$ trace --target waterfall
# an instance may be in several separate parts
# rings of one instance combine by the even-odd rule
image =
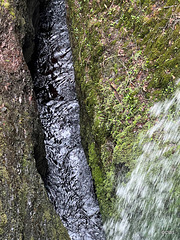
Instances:
[[[155,116],[156,121],[154,126],[150,128],[142,139],[141,143],[142,149],[142,155],[137,159],[137,163],[135,168],[132,172],[131,176],[127,183],[119,183],[117,190],[117,194],[118,200],[116,208],[118,214],[116,216],[105,223],[104,227],[107,233],[108,237],[107,239],[116,240],[179,240],[180,234],[180,203],[179,199],[180,191],[180,124],[180,92],[178,89],[173,96],[172,99],[157,103],[151,108],[151,114]]]
[[[46,155],[46,159],[48,166],[46,175],[43,179],[50,199],[61,218],[63,223],[68,230],[71,239],[78,240],[103,240],[104,236],[99,208],[95,195],[91,173],[81,144],[79,116],[79,102],[78,104],[75,88],[75,81],[72,56],[71,49],[66,21],[66,12],[64,0],[50,0],[40,6],[40,10],[39,28],[36,43],[36,57],[33,73],[33,79],[39,113],[44,133],[44,142]]]

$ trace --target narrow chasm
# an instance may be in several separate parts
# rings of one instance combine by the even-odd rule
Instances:
[[[44,181],[48,195],[63,223],[68,230],[71,239],[78,240],[105,240],[98,203],[95,195],[91,173],[82,147],[80,134],[79,105],[76,94],[73,62],[68,30],[66,22],[66,9],[64,0],[50,0],[48,1],[31,1],[28,5],[28,21],[27,32],[24,43],[24,56],[31,72],[40,120],[42,129],[37,135],[37,146],[35,150],[37,168]]]
[[[37,42],[37,36],[39,29],[40,10],[40,6],[42,6],[43,2],[41,1],[29,1],[27,0],[26,4],[27,8],[26,21],[26,34],[24,38],[23,53],[26,62],[30,71],[32,78],[34,78],[34,64],[37,58],[36,51],[37,45],[36,40]],[[37,124],[34,133],[36,141],[34,148],[34,155],[36,162],[36,167],[43,180],[46,178],[48,170],[48,165],[46,157],[44,141],[44,133],[42,128],[42,124],[39,118],[38,126]]]

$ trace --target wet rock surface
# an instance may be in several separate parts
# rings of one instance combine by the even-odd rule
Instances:
[[[69,239],[66,229],[63,226],[58,215],[55,211],[47,196],[43,183],[40,176],[37,172],[34,156],[34,146],[43,159],[44,155],[43,153],[42,138],[39,133],[41,132],[37,114],[37,110],[33,95],[32,80],[28,69],[23,57],[21,41],[24,36],[25,32],[20,25],[17,25],[17,18],[11,16],[12,12],[17,16],[22,19],[25,14],[22,6],[19,6],[17,13],[17,0],[11,11],[0,4],[0,87],[0,178],[0,239],[7,240],[18,240],[22,239],[31,240],[63,240]],[[43,168],[42,175],[45,174],[45,163],[43,163]],[[26,7],[25,0],[20,2]]]
[[[60,216],[69,233],[71,239],[78,240],[104,239],[104,234],[102,228],[102,224],[98,204],[94,192],[93,183],[90,170],[81,144],[79,116],[79,104],[77,100],[75,89],[75,82],[73,65],[71,49],[66,22],[66,12],[64,0],[51,0],[46,5],[40,6],[41,11],[40,14],[39,30],[36,47],[36,59],[33,70],[34,88],[36,95],[39,113],[45,137],[44,138],[46,157],[48,164],[47,174],[44,178],[45,185],[50,199],[54,205],[57,212]]]

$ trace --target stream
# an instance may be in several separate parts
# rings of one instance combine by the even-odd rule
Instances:
[[[71,240],[101,240],[105,239],[102,224],[98,203],[95,196],[93,183],[91,174],[81,142],[80,132],[79,105],[76,94],[73,62],[71,48],[66,20],[66,9],[64,0],[52,0],[43,6],[40,13],[39,29],[36,41],[36,59],[34,67],[34,75],[33,79],[38,108],[44,134],[44,141],[46,156],[48,167],[47,173],[44,179],[46,189],[49,197],[57,212],[60,216],[64,225],[67,229]]]
[[[69,35],[66,20],[66,8],[64,0],[51,0],[42,6],[40,13],[39,26],[36,42],[36,58],[33,71],[33,79],[39,114],[44,134],[44,141],[47,165],[48,165],[46,176],[43,178],[48,195],[68,232],[71,240],[105,240],[104,230],[109,240],[179,240],[180,232],[180,207],[179,203],[180,183],[180,107],[180,93],[178,89],[171,99],[155,104],[151,111],[154,118],[154,124],[141,139],[142,154],[136,161],[136,165],[129,178],[125,183],[119,182],[117,189],[116,216],[108,220],[103,227],[97,199],[95,195],[92,177],[81,142],[79,113],[80,109],[76,93],[75,80],[71,47],[69,39]]]

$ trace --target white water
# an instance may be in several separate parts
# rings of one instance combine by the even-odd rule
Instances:
[[[105,223],[104,227],[107,234],[107,239],[112,240],[180,240],[180,234],[180,165],[180,91],[177,90],[172,99],[161,102],[154,105],[151,110],[151,114],[157,118],[155,125],[151,128],[143,138],[141,143],[143,151],[142,155],[137,160],[137,164],[127,184],[119,183],[117,190],[118,201],[117,206],[117,216]]]

